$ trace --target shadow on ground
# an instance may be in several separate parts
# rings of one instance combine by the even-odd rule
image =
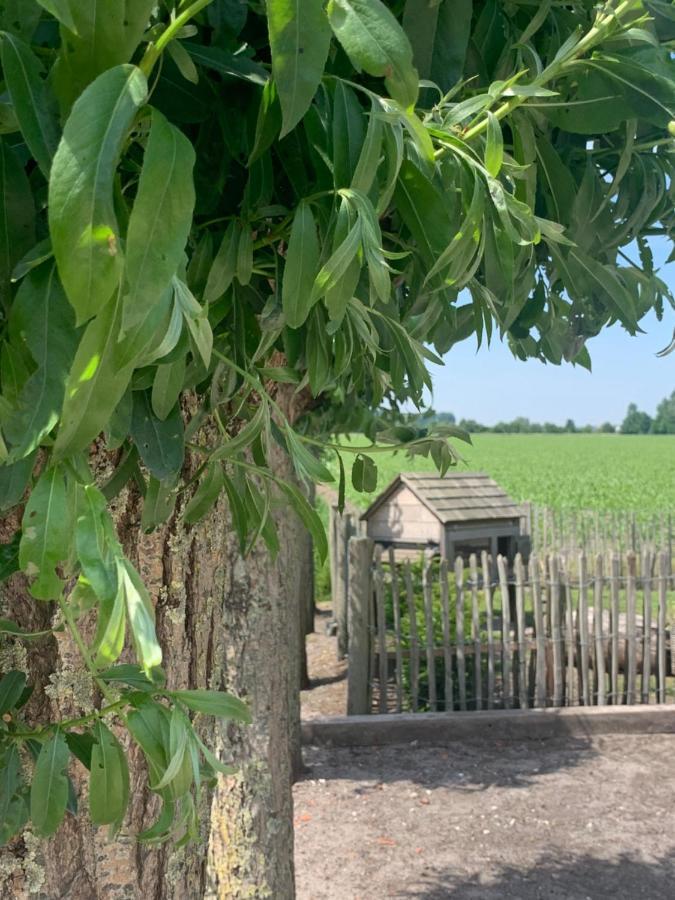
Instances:
[[[412,782],[424,788],[436,788],[442,785],[458,790],[479,792],[494,787],[527,788],[550,775],[589,765],[598,754],[599,744],[588,739],[566,737],[547,741],[501,741],[491,740],[451,742],[443,746],[418,746],[413,745],[378,747],[333,748],[304,747],[304,759],[308,770],[307,779],[345,780],[371,784],[374,790],[378,785],[399,782]]]
[[[544,856],[531,867],[506,866],[496,872],[492,872],[488,884],[481,884],[479,877],[458,877],[453,871],[421,877],[419,883],[394,896],[398,898],[416,898],[420,900],[543,900],[642,900],[671,900],[675,895],[675,852],[657,861],[647,861],[625,852],[615,860],[599,859],[591,855]]]

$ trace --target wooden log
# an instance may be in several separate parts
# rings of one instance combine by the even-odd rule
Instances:
[[[497,558],[501,600],[502,626],[502,669],[504,704],[506,709],[512,708],[513,704],[512,681],[512,660],[511,637],[510,607],[508,577],[505,558],[499,554]]]
[[[604,583],[603,559],[601,554],[597,554],[596,558],[594,588],[594,623],[595,655],[594,667],[596,682],[597,705],[602,706],[606,704],[606,668],[603,629],[603,605]]]
[[[428,695],[429,711],[437,711],[437,698],[435,664],[434,645],[433,591],[432,576],[432,555],[425,555],[423,567],[423,589],[425,620],[425,637],[428,685]]]
[[[403,706],[403,673],[401,631],[400,596],[398,574],[394,548],[390,546],[388,550],[388,557],[391,580],[392,604],[394,623],[395,648],[396,656],[395,676],[396,694],[396,712],[402,712]]]
[[[348,551],[349,541],[356,531],[352,515],[346,513],[337,517],[336,530],[336,586],[334,614],[337,624],[337,651],[338,659],[343,659],[348,651],[348,611],[349,607],[348,598]]]
[[[535,708],[542,708],[546,706],[547,699],[546,692],[546,637],[539,570],[539,562],[536,556],[532,554],[529,564],[529,572],[532,591],[536,648],[535,655],[535,679],[534,702]]]
[[[626,651],[627,665],[626,688],[626,703],[630,705],[636,703],[636,672],[637,668],[636,647],[636,573],[637,569],[636,556],[632,551],[627,554],[627,562],[628,572],[626,584]]]
[[[527,654],[525,642],[525,622],[524,593],[525,577],[522,557],[520,553],[515,556],[514,569],[516,584],[516,611],[518,646],[518,683],[519,705],[521,709],[529,708],[527,676]]]
[[[493,621],[493,608],[491,578],[491,566],[487,551],[483,551],[481,555],[481,565],[483,580],[483,587],[486,615],[487,649],[487,706],[489,710],[494,708],[495,690],[495,655]]]
[[[464,567],[463,560],[460,555],[455,561],[456,609],[455,621],[456,625],[456,647],[458,682],[459,704],[460,711],[466,711],[467,707],[466,696],[466,683],[464,635]]]
[[[368,538],[351,538],[349,544],[348,553],[349,569],[348,590],[349,602],[349,652],[347,711],[348,715],[361,715],[370,713],[369,692],[371,656],[372,586],[372,575],[373,541]]]
[[[552,647],[553,653],[553,706],[558,707],[563,705],[564,682],[563,663],[563,646],[561,624],[561,590],[558,558],[554,555],[550,559],[550,571],[551,591],[550,595]]]
[[[454,709],[452,663],[452,643],[450,622],[448,567],[448,559],[442,559],[440,563],[440,569],[439,573],[443,639],[444,673],[445,711],[451,713]]]
[[[652,580],[651,576],[652,564],[652,557],[650,552],[645,549],[642,555],[642,583],[643,617],[643,634],[641,688],[641,695],[642,703],[649,703],[651,672],[652,602]]]
[[[388,668],[386,634],[386,621],[384,591],[384,575],[382,565],[382,547],[376,546],[375,553],[373,579],[374,583],[377,624],[378,677],[379,690],[378,703],[380,714],[388,711],[387,704]]]
[[[480,631],[480,613],[478,599],[478,576],[476,555],[471,553],[469,562],[470,568],[471,596],[472,606],[472,623],[471,627],[474,650],[474,701],[476,710],[482,710],[482,669]]]
[[[419,706],[419,644],[417,622],[416,607],[410,562],[406,559],[404,573],[406,592],[406,601],[409,619],[410,647],[410,670],[411,704],[412,711],[417,713]]]
[[[617,705],[623,703],[623,695],[619,690],[619,594],[621,565],[618,553],[613,553],[611,559],[610,600],[611,655],[611,690],[612,704]]]
[[[564,637],[566,650],[566,671],[565,702],[567,706],[573,706],[578,699],[575,658],[575,649],[576,645],[575,638],[573,601],[571,581],[567,564],[561,570],[561,581],[563,588],[565,633]]]
[[[588,599],[588,582],[586,556],[581,552],[578,563],[579,569],[579,595],[578,618],[579,649],[581,678],[581,697],[585,706],[591,705],[591,694],[589,660]]]
[[[666,703],[666,619],[668,576],[669,572],[668,565],[668,557],[666,551],[660,551],[658,560],[659,568],[658,584],[659,600],[658,623],[657,654],[658,658],[657,667],[658,686],[657,691],[657,698],[659,703]]]

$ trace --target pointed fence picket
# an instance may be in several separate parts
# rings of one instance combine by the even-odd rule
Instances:
[[[672,652],[673,628],[670,588],[673,582],[669,550],[597,554],[589,561],[583,552],[577,556],[550,554],[545,558],[533,554],[526,563],[518,554],[512,564],[500,555],[495,561],[485,552],[452,562],[425,557],[420,563],[398,560],[392,547],[385,553],[364,537],[351,537],[349,559],[359,561],[360,573],[349,571],[349,689],[358,700],[348,703],[351,711],[369,712],[442,711],[446,712],[555,706],[663,703],[674,701]],[[371,566],[363,564],[370,552]],[[356,684],[366,677],[368,685]]]

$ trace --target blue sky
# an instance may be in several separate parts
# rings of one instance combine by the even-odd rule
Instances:
[[[607,329],[587,344],[593,363],[593,372],[566,364],[560,366],[544,365],[536,361],[521,362],[513,358],[507,347],[498,340],[476,352],[475,340],[466,341],[452,349],[444,359],[444,367],[431,367],[434,389],[433,408],[439,411],[453,411],[458,418],[470,417],[489,425],[521,415],[536,421],[549,421],[563,425],[569,417],[579,424],[598,425],[607,420],[617,424],[622,420],[629,402],[635,402],[652,415],[660,400],[675,389],[675,353],[659,359],[655,354],[670,342],[675,324],[675,311],[666,309],[662,322],[658,322],[654,314],[649,314],[640,323],[645,333],[632,337],[619,326]],[[668,243],[664,240],[653,245],[655,263],[662,266],[669,253]],[[661,269],[660,275],[675,291],[675,262]]]

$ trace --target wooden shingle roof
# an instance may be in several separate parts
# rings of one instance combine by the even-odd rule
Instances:
[[[432,473],[401,473],[376,499],[360,518],[366,519],[403,485],[407,486],[415,495],[444,525],[459,522],[495,520],[518,518],[523,514],[522,506],[517,503],[487,474],[479,472],[453,472],[441,477]]]

